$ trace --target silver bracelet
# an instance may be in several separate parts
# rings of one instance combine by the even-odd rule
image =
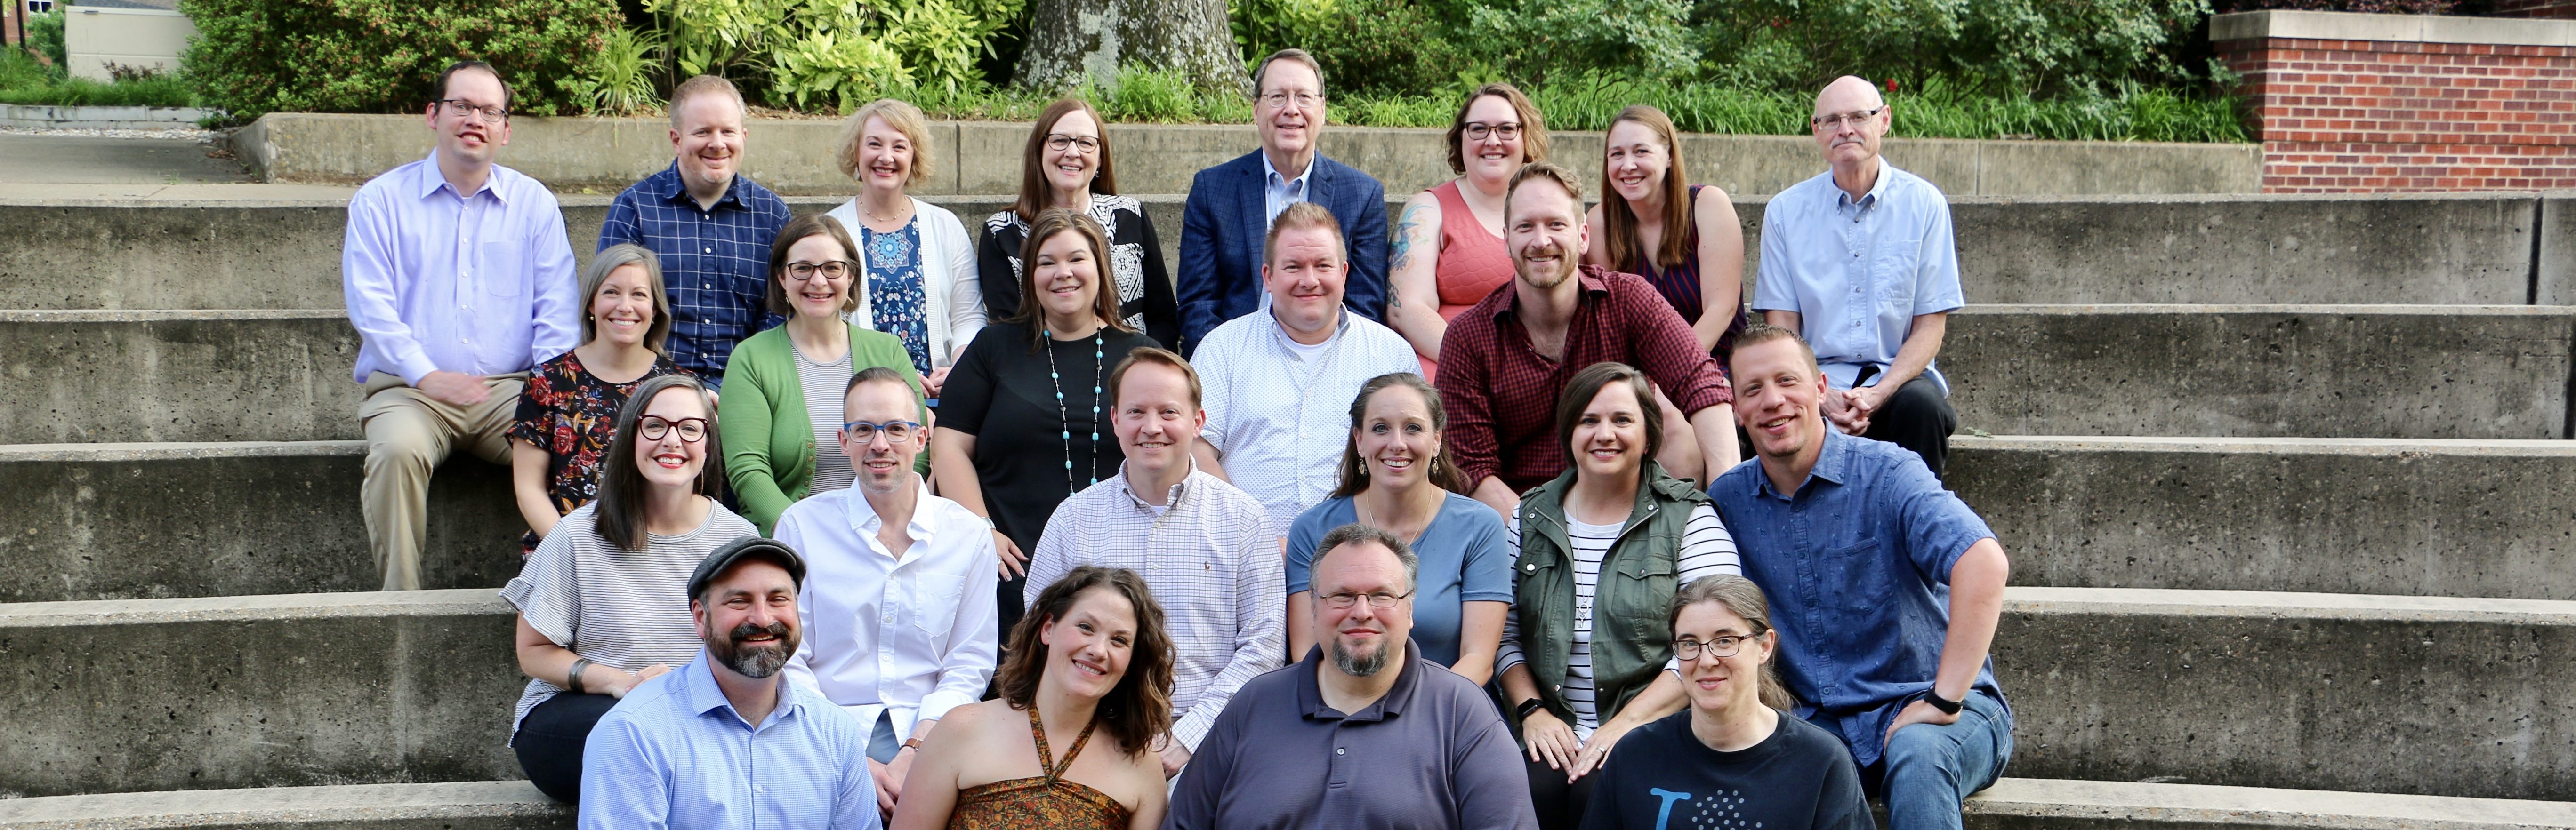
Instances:
[[[592,665],[592,661],[578,657],[572,665],[567,675],[567,690],[574,694],[586,694],[582,680],[582,674],[585,668]]]

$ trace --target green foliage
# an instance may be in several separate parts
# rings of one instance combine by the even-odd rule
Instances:
[[[95,105],[110,106],[179,107],[195,105],[194,97],[184,80],[168,73],[120,67],[110,82],[67,77],[60,67],[42,65],[27,53],[14,49],[0,49],[0,103],[11,104],[69,106]]]
[[[653,109],[660,104],[654,77],[661,74],[662,65],[659,56],[664,46],[652,35],[618,27],[609,31],[603,39],[599,54],[579,76],[559,82],[581,108],[594,113],[613,114],[633,114]]]
[[[1704,0],[1695,16],[1709,79],[1748,83],[1769,89],[1811,89],[1842,73],[1917,83],[1937,77],[1980,85],[1990,91],[2044,95],[2105,91],[2124,80],[2188,82],[2189,72],[2174,61],[2175,46],[2197,36],[2197,27],[2210,11],[2207,0],[1720,0]]]
[[[995,33],[1018,15],[1026,0],[647,0],[645,8],[664,21],[679,74],[714,73],[736,78],[775,105],[802,108],[825,106],[847,111],[873,98],[933,90],[950,97],[973,92],[983,81],[978,63]]]
[[[514,112],[547,116],[579,108],[576,95],[557,80],[590,76],[606,35],[615,29],[619,14],[615,0],[482,0],[426,3],[415,0],[180,0],[180,10],[192,18],[199,32],[182,59],[195,86],[212,103],[246,119],[271,111],[362,112],[417,112],[433,97],[435,77],[452,61],[471,57],[496,65],[515,94]]]
[[[55,11],[28,15],[23,20],[23,30],[26,48],[49,59],[54,67],[61,68],[67,67],[68,59],[65,35],[66,17],[67,12],[58,7]]]
[[[1453,84],[1461,67],[1472,62],[1451,45],[1446,28],[1433,18],[1431,8],[1412,2],[1379,0],[1235,0],[1231,16],[1237,42],[1248,62],[1285,47],[1305,48],[1319,60],[1330,88],[1384,91],[1419,91]]]

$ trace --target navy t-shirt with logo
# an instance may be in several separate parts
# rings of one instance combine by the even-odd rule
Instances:
[[[1837,737],[1803,720],[1783,714],[1773,735],[1742,751],[1722,752],[1709,747],[1692,734],[1688,709],[1627,733],[1614,747],[1606,765],[1596,775],[1592,797],[1581,827],[1585,830],[1874,830],[1874,823],[1849,752]]]

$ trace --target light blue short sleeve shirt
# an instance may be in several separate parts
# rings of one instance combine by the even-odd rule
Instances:
[[[1801,334],[1812,345],[1826,377],[1835,388],[1850,388],[1864,369],[1875,366],[1882,372],[1892,363],[1918,315],[1953,311],[1964,305],[1952,222],[1945,194],[1929,182],[1882,160],[1878,180],[1868,193],[1856,201],[1834,184],[1830,171],[1791,186],[1770,200],[1763,217],[1758,274],[1752,305],[1755,311],[1782,310],[1801,314]],[[1923,372],[1947,394],[1949,388],[1935,361]]]
[[[869,733],[854,717],[802,684],[781,679],[781,702],[757,728],[744,721],[717,685],[706,651],[686,666],[640,684],[597,722],[585,745],[578,823],[580,830],[791,830],[879,830],[881,825],[865,750]]]
[[[1502,519],[1488,505],[1451,492],[1437,515],[1412,546],[1419,560],[1419,579],[1415,596],[1413,637],[1425,660],[1444,666],[1454,665],[1460,657],[1464,601],[1512,602],[1514,594],[1513,557]],[[1309,591],[1315,547],[1333,529],[1358,520],[1352,497],[1327,498],[1297,518],[1291,528],[1286,555],[1287,593]]]

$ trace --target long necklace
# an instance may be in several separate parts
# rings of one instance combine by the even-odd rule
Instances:
[[[1096,463],[1098,446],[1102,391],[1101,380],[1102,367],[1105,363],[1105,325],[1095,333],[1095,376],[1091,417],[1091,453]],[[1060,426],[1071,419],[1054,353],[1054,342],[1050,331],[1042,330],[1050,366],[1050,375],[1059,409]],[[1069,493],[1077,490],[1075,483],[1075,465],[1071,451],[1071,434],[1068,426],[1060,431],[1064,446],[1065,468]],[[1090,478],[1089,484],[1097,484],[1099,478],[1095,475]]]

